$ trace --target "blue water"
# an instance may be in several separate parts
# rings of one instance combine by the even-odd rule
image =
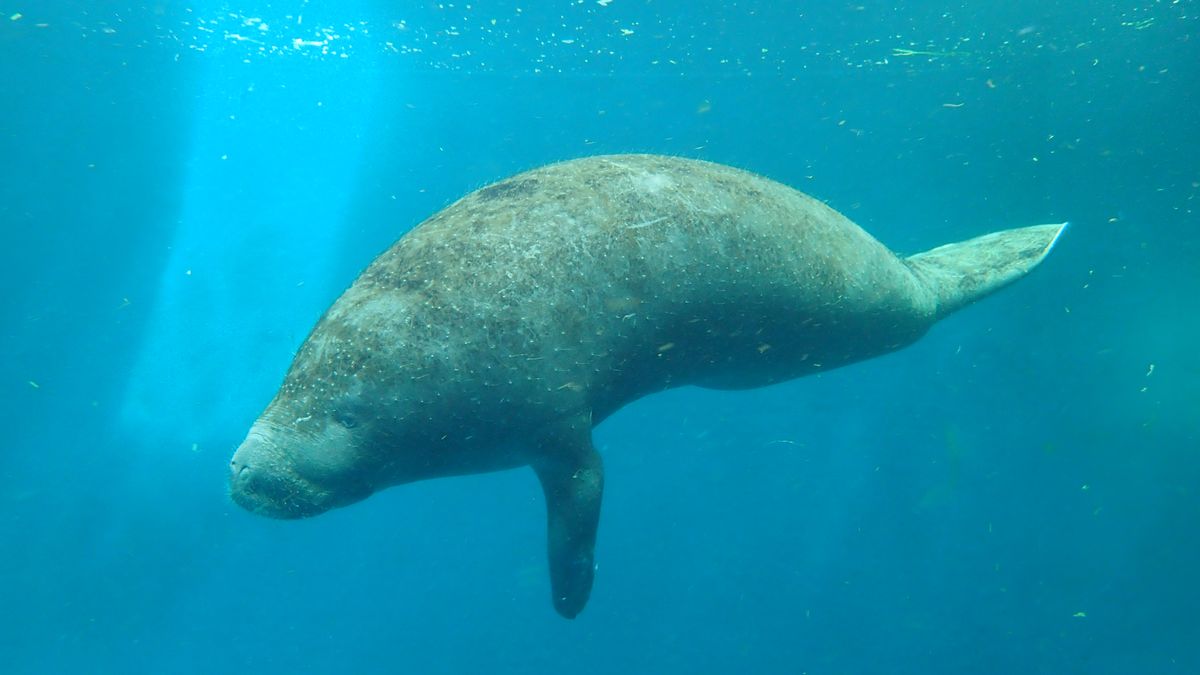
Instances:
[[[7,673],[1165,673],[1200,673],[1200,317],[1200,117],[1200,4],[1191,0],[834,3],[637,1],[416,3],[297,1],[260,3],[2,2],[0,6],[0,421],[0,671]],[[747,393],[675,390],[631,404],[595,430],[608,474],[592,600],[577,621],[561,620],[549,605],[541,492],[528,470],[412,484],[308,521],[276,522],[247,514],[227,500],[226,463],[320,313],[374,256],[403,232],[465,192],[523,169],[581,155],[631,151],[687,155],[749,168],[822,198],[902,253],[998,229],[1070,219],[1074,225],[1043,267],[1018,284],[952,317],[908,350],[819,376]]]

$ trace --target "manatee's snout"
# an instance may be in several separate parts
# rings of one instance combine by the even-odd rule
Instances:
[[[278,446],[261,433],[252,431],[236,451],[230,463],[230,496],[237,504],[254,513],[275,518],[299,518],[317,515],[332,507],[330,495],[296,473],[289,464]]]

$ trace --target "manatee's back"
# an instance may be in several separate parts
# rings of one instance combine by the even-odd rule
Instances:
[[[398,349],[421,375],[466,395],[490,386],[509,403],[530,400],[539,409],[565,410],[589,405],[599,418],[642,393],[689,382],[720,387],[755,387],[869,356],[914,340],[927,327],[930,313],[918,305],[924,290],[896,257],[853,223],[818,201],[782,185],[739,170],[695,160],[645,155],[591,157],[529,171],[472,193],[418,226],[378,258],[338,304],[378,300],[380,290],[394,299]]]

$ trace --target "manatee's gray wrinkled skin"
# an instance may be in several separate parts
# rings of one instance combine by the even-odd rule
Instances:
[[[280,390],[232,458],[230,483],[233,500],[253,512],[280,518],[306,517],[357,501],[385,487],[423,479],[531,466],[542,482],[548,509],[550,567],[554,606],[565,617],[578,615],[589,597],[603,480],[601,460],[591,443],[591,429],[620,407],[649,393],[683,385],[736,389],[768,385],[896,350],[919,338],[937,319],[1026,273],[1044,258],[1064,226],[1048,225],[1001,232],[901,260],[839,213],[799,191],[743,171],[700,161],[660,156],[630,155],[580,159],[537,169],[478,190],[428,219],[376,259],[321,319],[298,353]]]

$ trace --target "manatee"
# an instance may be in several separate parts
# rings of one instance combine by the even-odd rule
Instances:
[[[294,358],[280,388],[231,458],[230,491],[234,502],[255,513],[277,518],[303,518],[358,501],[383,488],[424,479],[532,467],[546,501],[552,601],[559,615],[573,619],[589,600],[595,568],[593,556],[604,480],[602,461],[591,440],[591,429],[631,400],[684,384],[721,389],[754,388],[824,371],[899,349],[917,340],[937,320],[1028,273],[1045,258],[1066,223],[1005,230],[901,258],[837,211],[800,191],[743,170],[692,159],[649,155],[586,157],[535,169],[476,190],[412,229],[372,262],[321,318]]]

